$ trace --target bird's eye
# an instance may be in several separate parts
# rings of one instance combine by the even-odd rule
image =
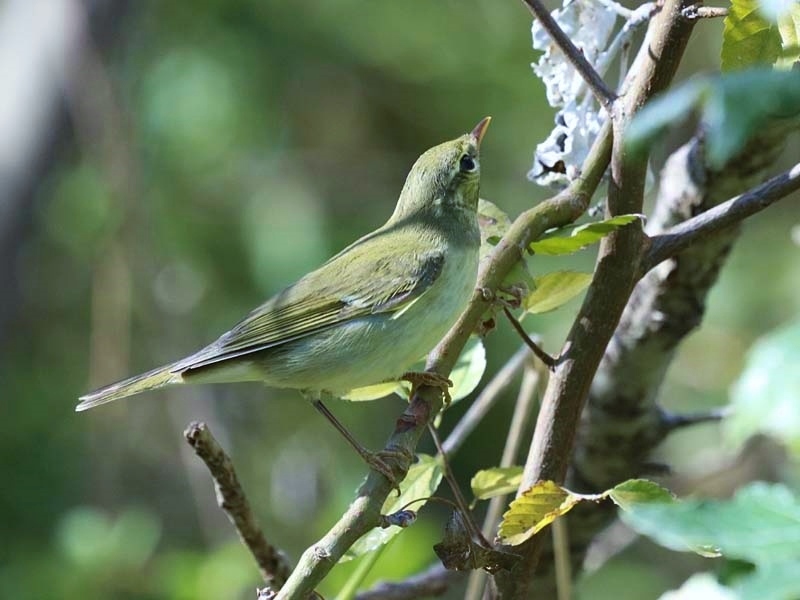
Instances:
[[[461,157],[460,162],[460,170],[463,172],[472,172],[476,170],[477,166],[475,161],[470,155],[466,154]]]

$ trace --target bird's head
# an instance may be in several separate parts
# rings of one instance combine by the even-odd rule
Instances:
[[[472,131],[455,139],[438,145],[424,152],[413,165],[408,175],[391,221],[395,221],[421,213],[433,213],[440,216],[467,212],[473,215],[477,209],[479,193],[480,171],[479,153],[480,145],[492,117],[484,117]]]

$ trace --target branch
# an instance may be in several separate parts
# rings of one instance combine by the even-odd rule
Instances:
[[[282,552],[271,545],[265,539],[236,474],[231,460],[213,437],[205,423],[192,422],[184,432],[184,437],[207,466],[214,481],[218,505],[227,515],[242,541],[252,554],[258,566],[263,580],[273,589],[280,587],[289,577],[291,568]]]
[[[562,350],[559,361],[546,389],[520,487],[520,492],[532,486],[536,481],[545,479],[564,482],[581,414],[593,377],[638,277],[638,266],[642,253],[643,234],[639,226],[632,224],[616,231],[602,240],[594,277]],[[627,154],[621,135],[626,122],[646,101],[671,81],[690,35],[692,24],[680,16],[684,3],[680,0],[668,0],[657,17],[652,21],[631,75],[624,106],[617,107],[624,119],[614,119],[614,148],[612,154],[607,212],[611,215],[641,212],[647,156]],[[524,599],[534,596],[533,575],[542,550],[543,536],[536,536],[514,551],[524,556],[510,573],[497,573],[495,580],[503,597]]]
[[[649,250],[643,262],[643,270],[648,271],[661,262],[674,256],[695,242],[721,230],[728,228],[744,219],[757,213],[800,188],[800,162],[790,169],[747,192],[714,207],[669,229],[665,233],[652,237]]]
[[[611,108],[617,98],[616,93],[607,87],[600,75],[564,32],[540,0],[522,0],[534,16],[539,20],[543,27],[587,84],[600,104],[608,113],[612,114]]]
[[[662,410],[657,402],[659,388],[681,341],[700,324],[705,308],[706,298],[738,234],[737,228],[730,227],[700,240],[677,254],[675,260],[663,262],[639,281],[609,345],[593,382],[567,486],[589,492],[606,489],[624,479],[640,476],[648,471],[650,453],[672,431],[681,426],[719,418],[720,414],[676,416]],[[648,233],[654,236],[754,184],[775,162],[789,132],[783,123],[766,128],[720,171],[705,167],[703,140],[697,138],[672,154],[661,172],[655,210],[648,222]],[[587,549],[597,535],[617,514],[611,507],[600,506],[589,512],[576,509],[567,520],[570,531],[570,548],[573,566],[582,564]]]

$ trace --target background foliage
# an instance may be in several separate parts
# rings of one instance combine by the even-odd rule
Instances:
[[[161,392],[79,415],[72,411],[78,395],[91,387],[181,356],[216,337],[253,306],[388,217],[410,163],[427,147],[467,131],[485,114],[495,117],[483,148],[483,194],[513,216],[547,194],[525,180],[534,147],[552,128],[552,114],[531,69],[530,15],[515,2],[429,0],[309,3],[303,6],[274,0],[203,1],[190,3],[136,2],[129,6],[103,59],[121,119],[108,157],[95,130],[76,119],[56,150],[57,158],[39,184],[30,215],[14,249],[15,276],[0,292],[12,308],[0,330],[3,418],[0,422],[0,540],[0,596],[24,600],[56,589],[58,598],[250,598],[258,581],[256,569],[216,505],[208,477],[179,434],[191,419],[205,419],[230,452],[269,537],[293,557],[325,531],[347,502],[365,470],[334,432],[298,395],[247,384]],[[684,344],[662,393],[664,404],[677,410],[694,410],[725,403],[754,340],[800,314],[797,206],[788,201],[750,220],[712,296],[705,326]],[[702,559],[670,553],[643,541],[580,582],[582,598],[645,598],[678,586]],[[711,469],[735,460],[739,447],[714,424],[674,434],[656,457],[674,466],[673,490],[688,490]],[[392,543],[372,573],[397,578],[430,564],[446,516],[431,505],[415,525]],[[508,398],[460,453],[455,466],[465,484],[474,471],[497,463],[512,399]],[[369,447],[381,446],[402,404],[398,399],[332,407]],[[683,66],[684,74],[718,69],[722,22],[701,23]],[[751,478],[797,481],[797,469],[774,444],[752,441]],[[531,319],[548,349],[558,347],[575,304]],[[487,341],[490,374],[518,344],[504,323]],[[569,257],[536,257],[534,276],[559,268],[591,269],[591,250]],[[356,562],[336,568],[321,591],[331,595]],[[732,491],[726,481],[707,481],[702,494],[726,496]],[[796,325],[777,339],[796,350],[800,336]],[[468,404],[467,399],[443,419],[446,431]],[[747,379],[736,387],[737,402],[746,402]],[[662,152],[682,139],[674,127]]]

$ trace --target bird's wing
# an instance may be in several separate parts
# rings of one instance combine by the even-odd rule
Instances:
[[[184,371],[198,368],[281,345],[351,320],[374,314],[391,314],[395,317],[399,316],[428,290],[441,274],[445,259],[442,250],[432,250],[412,255],[399,255],[390,248],[385,252],[374,252],[382,246],[367,242],[363,247],[355,245],[265,303],[210,346],[176,366],[176,370]]]

